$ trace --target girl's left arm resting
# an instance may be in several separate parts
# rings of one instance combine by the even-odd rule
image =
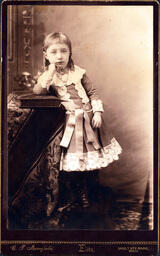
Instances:
[[[91,101],[92,109],[94,114],[92,120],[92,126],[95,128],[100,128],[100,127],[102,123],[102,112],[104,112],[103,107],[102,101],[100,99],[96,92],[95,87],[94,89],[93,85],[89,79],[85,73],[82,79],[82,84],[88,96]]]
[[[102,102],[99,97],[97,93],[95,88],[93,86],[92,82],[91,82],[86,74],[84,74],[82,79],[81,81],[84,88],[91,102],[92,108],[94,113],[98,111],[99,112],[103,112],[104,110],[103,111],[103,106]]]

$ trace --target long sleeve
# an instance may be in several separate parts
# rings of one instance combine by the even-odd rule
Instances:
[[[103,105],[101,99],[100,99],[98,94],[97,94],[96,90],[93,86],[92,82],[91,82],[86,74],[84,74],[82,79],[81,82],[91,102],[92,107],[93,111],[94,112],[99,111],[97,112],[101,112],[105,111],[103,109]]]

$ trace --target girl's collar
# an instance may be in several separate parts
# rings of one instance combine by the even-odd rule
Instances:
[[[74,70],[69,70],[68,73],[68,77],[67,74],[62,75],[60,79],[56,73],[53,78],[53,83],[57,86],[62,86],[66,85],[67,86],[73,84],[77,84],[82,78],[86,71],[84,70],[86,69],[81,68],[78,66],[74,65]],[[66,75],[67,79],[65,77]],[[58,81],[57,79],[58,77]]]
[[[75,84],[76,83],[80,81],[85,73],[86,72],[85,69],[81,68],[78,66],[74,65],[74,70],[72,71],[73,70],[69,70],[68,80],[67,81],[67,85],[69,85],[73,83]]]

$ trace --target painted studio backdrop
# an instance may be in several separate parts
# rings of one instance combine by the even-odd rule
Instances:
[[[100,171],[100,183],[104,186],[108,186],[112,188],[118,196],[118,200],[131,202],[136,201],[141,202],[146,201],[152,203],[153,199],[153,122],[153,8],[149,6],[60,6],[53,5],[47,6],[35,5],[27,6],[8,6],[8,93],[21,88],[20,78],[23,72],[28,72],[34,77],[42,68],[43,63],[42,52],[42,45],[45,35],[54,31],[60,31],[66,33],[72,41],[73,58],[74,62],[81,67],[85,68],[89,77],[98,91],[103,101],[105,110],[103,117],[122,147],[123,152],[114,169],[110,167],[107,171]]]

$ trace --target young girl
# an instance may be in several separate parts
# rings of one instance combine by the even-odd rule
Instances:
[[[60,172],[60,191],[64,190],[61,196],[65,197],[67,192],[67,187],[65,191],[63,186],[67,186],[67,182],[72,182],[72,189],[74,186],[72,197],[79,196],[82,207],[88,207],[89,203],[87,197],[87,192],[85,182],[86,178],[86,174],[108,166],[112,162],[118,159],[122,150],[116,139],[109,134],[102,122],[103,105],[87,75],[85,70],[75,65],[72,59],[72,51],[70,39],[64,34],[59,32],[49,34],[44,41],[44,46],[45,70],[43,74],[39,78],[33,90],[34,94],[47,94],[56,93],[57,97],[61,99],[66,111],[66,116],[63,136],[60,143],[61,149]]]

